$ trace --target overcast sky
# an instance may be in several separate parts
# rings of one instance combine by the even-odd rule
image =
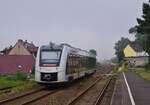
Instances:
[[[98,59],[108,59],[114,56],[114,43],[118,40],[123,36],[128,38],[133,39],[132,35],[128,35],[128,29],[133,26],[137,24],[136,18],[141,16],[142,12],[142,3],[149,0],[0,0],[0,50],[10,45],[14,45],[18,39],[22,39],[32,41],[37,45],[46,44],[51,41],[57,43],[68,43],[73,46],[79,48],[88,50],[89,49],[96,49],[98,53]]]

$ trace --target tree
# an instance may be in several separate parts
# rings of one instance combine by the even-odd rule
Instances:
[[[142,19],[138,18],[137,19],[138,25],[136,26],[137,28],[137,32],[142,34],[146,34],[148,37],[150,34],[150,0],[149,3],[143,3],[143,12]]]
[[[124,52],[123,51],[126,46],[130,43],[130,40],[127,38],[122,37],[119,41],[115,43],[115,48],[114,46],[116,56],[117,56],[119,62],[123,60],[124,56]]]
[[[137,34],[137,27],[132,27],[129,29],[129,33],[132,34]]]
[[[137,21],[138,25],[134,27],[136,27],[136,35],[137,39],[141,42],[141,44],[146,52],[148,53],[149,57],[149,65],[150,63],[150,1],[147,3],[143,3],[143,13],[142,18],[137,18]]]
[[[96,66],[96,61],[97,51],[94,49],[92,49],[88,51],[90,52],[90,53],[96,57],[92,58],[94,57],[90,57],[88,58],[89,64],[88,64],[90,68]]]
[[[139,43],[145,50],[145,43],[146,39],[145,35],[137,32],[137,26],[133,27],[132,26],[129,30],[130,35],[131,34],[134,34],[135,36],[135,42]]]
[[[90,52],[90,53],[96,56],[97,56],[97,51],[94,49],[92,49],[88,51]]]

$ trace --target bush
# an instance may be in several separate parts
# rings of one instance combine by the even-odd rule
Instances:
[[[31,73],[32,74],[34,75],[35,73],[35,66],[33,66]]]
[[[146,70],[149,70],[150,69],[150,65],[148,64],[146,64],[145,67]]]
[[[118,65],[121,66],[123,65],[124,61],[123,60],[119,62]]]
[[[19,70],[18,70],[14,76],[13,77],[14,79],[19,80],[26,80],[27,78],[27,74]]]

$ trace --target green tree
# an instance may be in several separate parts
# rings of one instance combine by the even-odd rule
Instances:
[[[145,50],[145,43],[146,39],[145,35],[137,32],[137,27],[135,26],[136,27],[132,27],[129,29],[129,33],[135,35],[135,42],[139,43]]]
[[[96,65],[97,60],[96,62],[97,51],[94,49],[90,49],[89,51],[93,56],[94,54],[95,58],[91,57],[88,58],[89,64],[88,63],[89,67],[90,68],[97,66]]]
[[[137,40],[138,40],[143,47],[146,52],[148,53],[149,57],[149,65],[150,63],[150,1],[147,3],[143,3],[143,13],[142,18],[137,18],[137,23],[139,24],[135,26],[136,32],[135,30],[136,34],[135,35]],[[132,32],[131,28],[129,31]]]
[[[97,56],[97,51],[94,49],[92,49],[88,51],[90,52],[90,53],[96,56]]]
[[[114,46],[116,56],[117,56],[119,62],[123,60],[124,56],[124,52],[123,51],[126,46],[130,43],[130,40],[127,38],[122,37],[119,41],[115,43],[115,48]]]

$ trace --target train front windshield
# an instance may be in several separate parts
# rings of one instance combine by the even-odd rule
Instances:
[[[56,64],[58,66],[60,61],[61,53],[61,51],[41,51],[41,58],[40,56],[41,60],[40,61],[43,66],[45,65],[43,64]]]

